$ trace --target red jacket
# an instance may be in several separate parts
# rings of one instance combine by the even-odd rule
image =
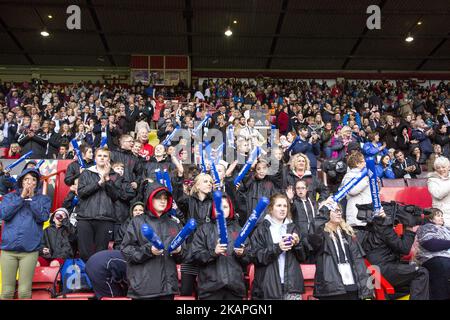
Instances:
[[[286,135],[288,130],[289,124],[289,118],[288,114],[283,111],[281,112],[280,112],[277,118],[277,122],[280,133],[280,134]]]

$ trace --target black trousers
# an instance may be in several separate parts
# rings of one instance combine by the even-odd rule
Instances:
[[[397,292],[399,288],[409,288],[410,300],[429,300],[429,274],[427,269],[413,265],[397,263],[399,264],[392,263],[392,264],[381,265],[380,268],[381,273],[395,289]]]
[[[450,259],[445,257],[435,257],[426,261],[423,265],[429,272],[430,292],[430,300],[450,300]]]
[[[243,300],[243,297],[235,295],[229,290],[225,288],[223,288],[221,289],[216,291],[212,293],[206,297],[199,298],[199,300]]]
[[[111,235],[113,231],[114,223],[109,221],[97,220],[79,220],[77,225],[78,231],[78,245],[81,259],[85,262],[96,252],[108,249],[108,244],[111,239]]]
[[[182,271],[181,276],[181,283],[180,294],[184,296],[192,296],[196,291],[196,281],[197,275],[188,274]]]

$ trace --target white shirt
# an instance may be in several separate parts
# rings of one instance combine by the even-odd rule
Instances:
[[[285,220],[282,224],[276,221],[268,214],[269,215],[266,215],[264,219],[267,220],[271,223],[270,230],[272,238],[274,244],[279,242],[282,241],[282,236],[286,235],[287,233],[287,224],[291,223],[291,220],[287,218]],[[286,256],[286,252],[283,252],[278,258],[278,262],[280,279],[282,284],[284,284],[284,276]]]

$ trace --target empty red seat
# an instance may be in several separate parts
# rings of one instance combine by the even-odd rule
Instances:
[[[304,280],[305,293],[302,296],[303,300],[314,300],[317,299],[313,297],[314,285],[314,283],[316,268],[315,264],[300,264]]]
[[[32,288],[32,295],[33,299],[38,300],[45,300],[51,298],[51,289],[52,289],[60,267],[36,267],[35,272],[33,277]]]
[[[403,178],[399,179],[382,179],[382,183],[383,187],[405,187],[406,185],[406,184]]]
[[[427,183],[428,179],[426,178],[417,178],[415,179],[405,179],[408,187],[427,187]]]

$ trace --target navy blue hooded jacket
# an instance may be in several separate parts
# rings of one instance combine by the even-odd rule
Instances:
[[[29,200],[21,197],[23,179],[26,174],[30,173],[36,176],[39,180],[40,176],[39,172],[34,169],[28,169],[23,171],[17,180],[17,187],[16,191],[5,195],[0,205],[0,218],[5,221],[3,231],[1,249],[7,251],[30,252],[38,251],[40,247],[41,241],[43,234],[43,223],[49,219],[49,214],[51,206],[51,201],[49,197],[41,194],[39,181],[36,187],[34,196]]]

